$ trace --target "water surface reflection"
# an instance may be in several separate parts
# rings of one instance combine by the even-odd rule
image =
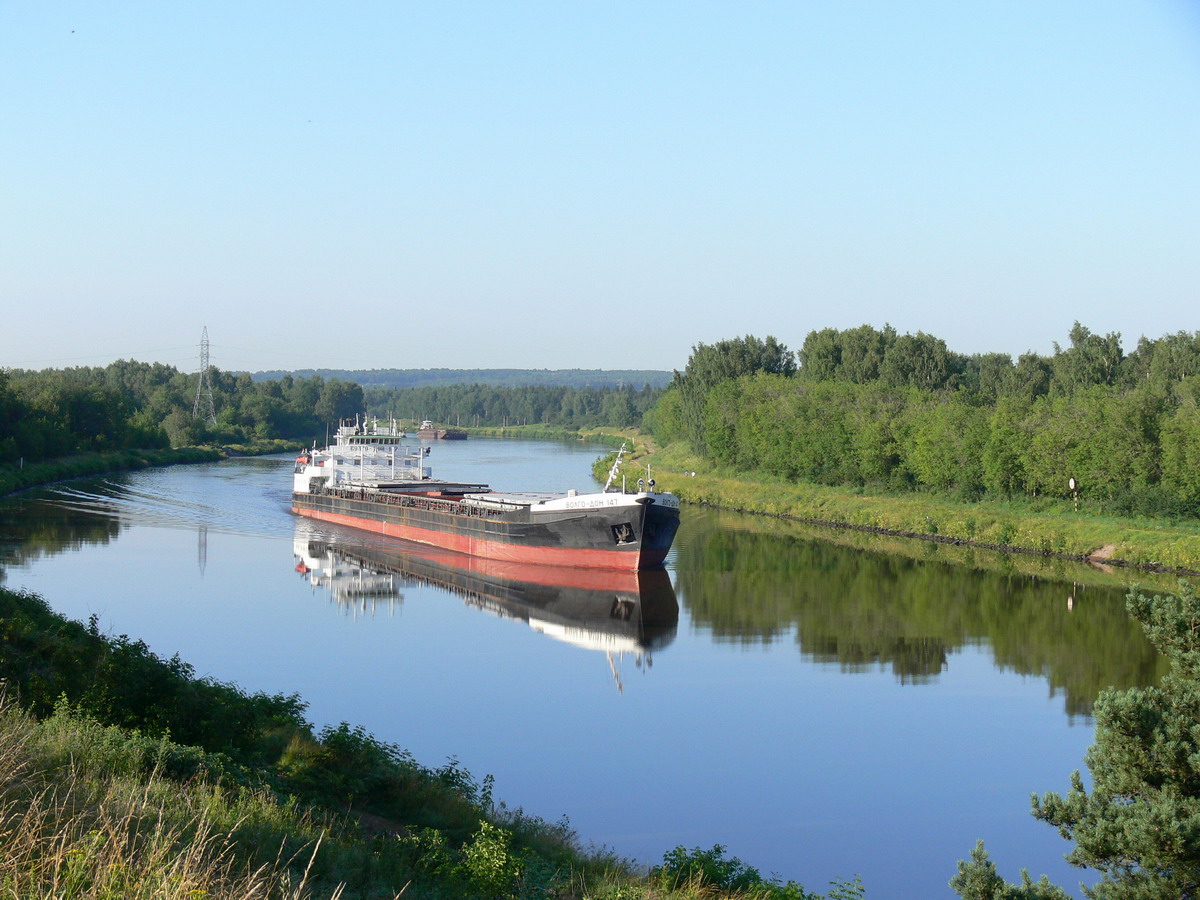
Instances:
[[[687,532],[677,551],[678,588],[693,622],[709,630],[717,640],[766,645],[793,639],[803,658],[834,665],[849,673],[888,666],[902,684],[926,684],[938,678],[955,652],[968,645],[987,645],[999,669],[1046,678],[1053,694],[1061,694],[1070,715],[1089,715],[1101,689],[1150,684],[1161,675],[1161,660],[1123,606],[1125,590],[1110,578],[1109,585],[1070,583],[1006,569],[996,553],[991,568],[923,557],[920,543],[910,556],[830,543],[828,530],[816,537],[810,529],[790,523],[688,508]]]
[[[0,584],[5,581],[7,567],[28,566],[39,560],[79,549],[86,545],[104,545],[116,539],[124,527],[120,520],[105,511],[79,507],[62,502],[60,493],[44,490],[0,501]]]
[[[521,621],[540,634],[586,650],[605,654],[618,690],[624,689],[617,662],[631,656],[637,669],[653,666],[653,654],[675,640],[680,611],[671,582],[665,569],[635,572],[524,564],[477,558],[439,548],[400,541],[383,542],[355,534],[340,537],[317,531],[305,520],[297,523],[293,549],[295,568],[310,584],[324,588],[340,607],[362,613],[382,603],[392,607],[403,600],[401,589],[406,585],[429,585],[451,591],[470,606],[507,619]]]

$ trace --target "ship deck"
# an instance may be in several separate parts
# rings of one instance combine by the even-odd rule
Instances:
[[[527,509],[539,502],[556,499],[564,495],[560,492],[489,492],[480,494],[470,494],[465,497],[463,502],[470,505],[496,509]]]
[[[375,481],[364,483],[349,482],[347,486],[354,488],[364,488],[396,494],[421,494],[436,493],[456,495],[477,494],[487,494],[491,491],[487,484],[455,482],[431,479],[413,480]]]

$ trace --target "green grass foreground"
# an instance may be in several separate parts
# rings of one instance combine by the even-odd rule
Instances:
[[[1200,522],[1123,518],[1091,513],[1085,498],[1076,513],[1071,502],[1049,498],[1023,500],[963,502],[930,494],[889,494],[849,488],[794,483],[761,474],[714,468],[677,443],[656,450],[644,436],[638,438],[622,466],[628,480],[643,476],[649,463],[658,488],[673,492],[686,502],[892,535],[923,538],[960,545],[1092,560],[1108,566],[1131,566],[1149,570],[1194,574],[1200,571]],[[596,462],[593,473],[600,479],[612,463],[611,454]]]
[[[565,821],[550,823],[493,800],[491,778],[478,781],[453,759],[437,769],[421,765],[406,752],[345,723],[314,733],[298,696],[248,694],[233,685],[198,678],[180,658],[160,659],[140,641],[98,634],[94,619],[86,625],[64,619],[36,595],[0,589],[0,895],[15,898],[164,898],[188,900],[235,898],[569,898],[671,900],[727,897],[784,900],[818,900],[796,883],[767,879],[717,845],[710,850],[675,848],[648,875],[606,850],[584,847]],[[834,883],[830,898],[863,897],[858,881]]]

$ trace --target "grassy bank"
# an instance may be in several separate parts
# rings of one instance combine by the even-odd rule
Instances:
[[[303,444],[288,440],[270,440],[250,444],[219,447],[189,447],[170,449],[150,449],[130,450],[108,453],[88,453],[20,466],[0,465],[0,496],[35,486],[78,477],[176,464],[214,461],[233,456],[260,455],[288,451],[301,448]]]
[[[1179,589],[1180,576],[1176,573],[1158,572],[1092,562],[1056,555],[1005,551],[971,545],[965,542],[950,543],[852,528],[833,527],[781,516],[755,515],[748,521],[741,519],[731,526],[742,532],[777,536],[802,541],[816,541],[867,553],[921,562],[941,563],[991,573],[1002,578],[1014,576],[1043,579],[1085,587],[1096,587],[1127,591],[1134,582],[1143,590],[1171,594]],[[714,507],[708,507],[703,511],[719,518],[727,512]]]
[[[623,441],[630,439],[634,432],[621,429],[608,429],[592,428],[570,429],[558,426],[534,424],[527,425],[500,427],[482,427],[464,428],[469,434],[489,437],[512,438],[522,438],[536,440],[562,440],[581,441],[614,447],[619,447]]]
[[[659,488],[674,492],[684,501],[740,511],[787,517],[810,523],[961,545],[1090,560],[1110,566],[1128,566],[1192,574],[1200,570],[1200,522],[1120,518],[1090,513],[1085,500],[1076,512],[1071,502],[1045,498],[1039,500],[962,502],[926,494],[886,494],[848,488],[789,483],[769,476],[714,468],[676,443],[655,452],[643,437],[623,467],[628,477],[650,465]],[[595,473],[606,472],[612,456],[596,462]]]
[[[306,444],[301,441],[290,439],[271,439],[257,441],[245,444],[236,444],[224,445],[219,448],[223,456],[254,456],[288,452],[297,452],[306,448]]]
[[[91,453],[54,459],[21,467],[9,465],[0,466],[0,496],[37,485],[83,476],[166,465],[218,460],[224,456],[221,450],[214,448],[187,447],[189,448],[132,450],[109,453]]]
[[[570,898],[668,900],[730,897],[766,900],[820,900],[797,885],[764,878],[721,848],[688,851],[677,846],[647,875],[605,850],[585,847],[565,822],[549,823],[494,801],[489,778],[478,781],[453,760],[435,769],[420,764],[407,752],[345,723],[316,732],[303,716],[305,705],[296,695],[247,694],[235,686],[196,677],[179,658],[159,659],[141,641],[100,635],[96,628],[59,617],[36,595],[0,589],[0,880],[7,896],[77,898],[397,898]]]

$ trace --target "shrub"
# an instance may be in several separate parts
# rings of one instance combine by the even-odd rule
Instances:
[[[705,886],[735,893],[751,893],[766,900],[819,900],[819,895],[807,893],[802,886],[792,881],[781,883],[774,879],[764,880],[758,870],[735,857],[725,858],[725,847],[718,844],[706,851],[697,847],[688,852],[681,844],[665,854],[662,866],[651,871],[651,877],[658,881],[663,890],[672,891],[686,885]]]

